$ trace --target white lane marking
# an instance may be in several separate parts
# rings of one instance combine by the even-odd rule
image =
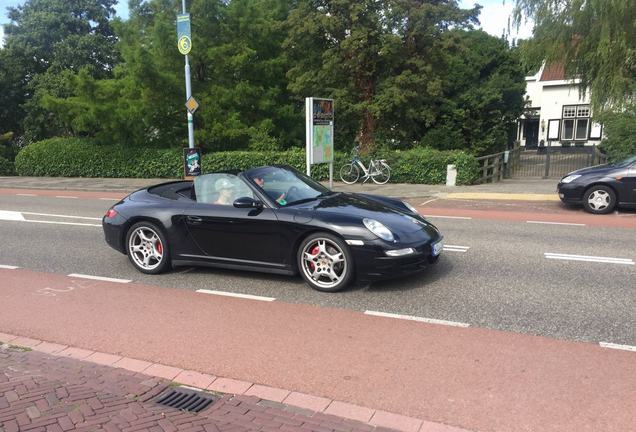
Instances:
[[[0,263],[0,269],[5,269],[12,270],[19,269],[19,267],[10,265],[1,265]]]
[[[532,221],[528,220],[530,221],[526,221],[526,223],[537,224],[541,224],[558,225],[577,226],[586,226],[585,224],[577,223],[556,222],[542,221]]]
[[[76,196],[54,196],[57,198],[61,198],[74,199],[78,199],[78,197]]]
[[[17,193],[14,195],[18,196],[33,197],[35,197],[39,195],[27,193]]]
[[[427,205],[427,204],[432,202],[438,200],[438,198],[433,198],[435,199],[431,199],[424,202],[420,204],[420,206],[424,206]]]
[[[465,323],[443,320],[413,316],[381,312],[377,311],[372,311],[368,310],[363,313],[368,315],[391,318],[422,322],[433,324],[445,325],[450,326],[461,327],[465,328],[470,326],[469,324]]]
[[[471,248],[467,246],[449,245],[444,245],[443,250],[443,251],[448,252],[455,252],[464,253],[466,252]]]
[[[118,198],[108,198],[102,197],[104,198],[99,198],[99,200],[103,200],[116,201],[120,201],[120,199]]]
[[[599,345],[604,348],[607,348],[620,350],[631,351],[636,352],[636,346],[618,344],[605,342],[599,342]]]
[[[80,223],[70,222],[49,221],[37,220],[24,220],[24,222],[34,223],[51,224],[65,225],[80,226],[100,227],[103,225],[99,224]]]
[[[455,216],[435,215],[424,215],[424,217],[429,218],[438,218],[455,219],[466,220],[470,220],[473,218],[471,217]],[[425,209],[422,213],[426,213]]]
[[[19,221],[24,221],[25,219],[22,215],[22,213],[14,211],[6,211],[0,210],[0,220]]]
[[[564,254],[548,253],[544,253],[545,258],[548,259],[569,260],[576,261],[594,262],[605,263],[617,264],[634,265],[634,261],[631,259],[622,258],[602,257],[594,256],[576,255]]]
[[[258,296],[253,295],[236,293],[204,289],[200,289],[195,291],[200,293],[216,295],[223,296],[240,298],[270,302],[276,300],[275,298]]]
[[[87,279],[101,281],[120,283],[129,283],[133,281],[131,280],[122,279],[106,277],[72,273],[73,274],[66,275],[69,277]]]
[[[24,215],[46,216],[50,217],[65,218],[76,219],[97,220],[102,220],[102,218],[96,217],[74,216],[69,215],[51,214],[44,213],[24,212],[20,212]]]

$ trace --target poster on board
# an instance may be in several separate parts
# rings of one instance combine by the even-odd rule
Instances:
[[[309,164],[328,163],[333,162],[334,152],[334,101],[331,99],[315,98],[306,98],[307,147],[308,159]]]

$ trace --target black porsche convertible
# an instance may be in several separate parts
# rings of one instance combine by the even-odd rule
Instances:
[[[241,172],[225,172],[202,175],[191,181],[177,181],[155,185],[132,193],[109,209],[102,221],[106,242],[121,253],[127,254],[132,264],[141,272],[151,274],[159,273],[173,266],[200,265],[292,275],[299,273],[312,288],[322,291],[334,292],[343,289],[354,280],[368,281],[399,276],[419,271],[436,262],[443,247],[443,238],[438,229],[425,219],[409,204],[397,199],[365,194],[334,192],[293,168],[285,166],[264,166]]]

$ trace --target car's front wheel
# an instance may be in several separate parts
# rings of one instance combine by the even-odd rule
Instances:
[[[589,188],[585,193],[583,199],[583,203],[584,207],[588,212],[596,214],[603,214],[610,213],[615,208],[617,200],[615,192],[609,187],[601,185],[596,185]]]
[[[146,221],[135,224],[129,228],[126,239],[127,254],[132,264],[140,271],[147,274],[157,274],[169,269],[170,265],[169,249],[166,238],[160,228],[154,224]]]
[[[354,272],[352,256],[345,242],[333,235],[326,233],[317,233],[309,236],[301,243],[297,253],[298,266],[303,279],[314,289],[326,292],[336,292],[342,290],[351,282]]]

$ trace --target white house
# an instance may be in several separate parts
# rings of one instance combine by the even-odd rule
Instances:
[[[580,79],[566,79],[564,67],[558,64],[544,64],[535,76],[526,77],[526,107],[523,115],[519,118],[517,138],[523,147],[532,148],[543,145],[560,146],[585,146],[599,144],[602,136],[602,126],[592,121],[591,114],[589,92],[581,96],[579,90]]]

